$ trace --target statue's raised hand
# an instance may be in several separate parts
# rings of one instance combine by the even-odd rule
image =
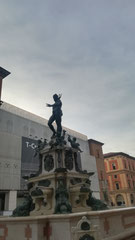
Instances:
[[[51,107],[51,104],[46,103],[47,108],[48,107]]]

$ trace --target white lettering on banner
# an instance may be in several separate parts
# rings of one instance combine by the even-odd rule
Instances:
[[[26,142],[27,147],[28,149],[29,143],[29,142]]]
[[[37,146],[33,143],[30,145],[32,149],[35,149],[36,147]]]
[[[35,143],[26,142],[26,145],[28,149],[29,147],[33,149],[35,149],[37,147]]]

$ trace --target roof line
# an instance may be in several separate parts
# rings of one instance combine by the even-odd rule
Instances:
[[[107,158],[120,155],[127,157],[131,159],[134,159],[135,161],[135,157],[129,155],[123,152],[112,152],[104,154],[104,158]]]
[[[93,139],[88,139],[88,142],[92,142],[103,146],[105,144],[103,143]]]

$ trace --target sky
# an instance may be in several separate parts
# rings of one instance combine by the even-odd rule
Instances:
[[[17,0],[1,0],[0,11],[0,66],[11,72],[9,76],[3,80],[2,100],[23,109],[47,119],[51,116],[51,109],[46,107],[46,103],[53,103],[52,95],[62,93],[63,111],[63,118],[62,122],[64,126],[84,134],[88,137],[104,143],[103,149],[104,153],[111,152],[123,152],[135,156],[135,109],[134,105],[135,101],[135,0],[68,0],[25,0],[21,1]]]

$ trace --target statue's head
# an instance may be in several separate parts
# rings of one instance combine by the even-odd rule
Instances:
[[[57,94],[54,94],[53,97],[54,101],[57,101],[59,98]]]

